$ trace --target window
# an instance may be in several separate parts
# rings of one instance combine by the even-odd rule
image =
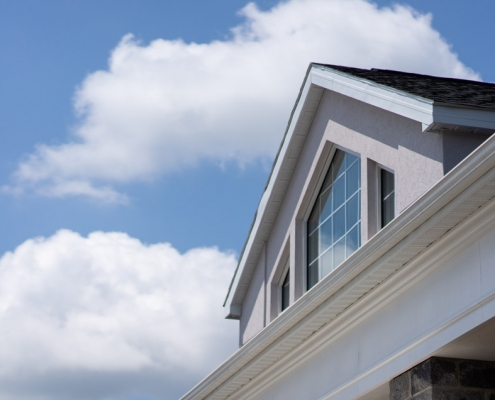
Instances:
[[[288,269],[282,282],[281,289],[281,311],[283,311],[289,307],[290,303],[290,269]]]
[[[360,159],[356,156],[338,149],[334,155],[307,222],[307,288],[309,289],[330,272],[338,266],[360,246]]]
[[[395,216],[395,193],[394,174],[384,169],[380,169],[380,227],[382,228],[386,226]]]

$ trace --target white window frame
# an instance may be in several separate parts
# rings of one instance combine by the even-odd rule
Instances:
[[[267,295],[266,299],[267,315],[267,325],[281,314],[281,286],[288,270],[290,271],[289,267],[291,254],[291,247],[290,243],[291,237],[289,231],[284,239],[284,243],[280,250],[274,263],[274,267],[271,272],[267,280]],[[291,291],[290,298],[292,298],[293,284],[291,278]]]
[[[384,170],[392,174],[394,178],[394,217],[392,220],[397,216],[396,209],[396,175],[393,169],[387,167],[380,164],[376,164],[376,208],[377,206],[376,214],[377,218],[376,220],[377,232],[384,228],[382,225],[382,210],[383,206],[382,197],[382,184],[381,171]]]
[[[328,172],[336,152],[340,150],[355,156],[359,158],[360,166],[363,162],[361,154],[341,146],[332,143],[327,155],[322,168],[320,169],[318,178],[316,183],[312,189],[310,200],[304,212],[302,221],[303,223],[303,246],[304,252],[303,256],[304,264],[304,290],[305,292],[312,289],[308,289],[308,237],[307,227],[309,218],[313,210],[321,188]],[[362,243],[362,220],[359,235],[360,233],[360,240]],[[360,204],[360,214],[359,218],[361,219],[362,215],[362,204]],[[362,187],[362,176],[360,176],[360,190]],[[360,198],[362,203],[363,194],[361,191]],[[318,282],[319,282],[325,277],[319,277]]]
[[[285,279],[290,272],[290,256],[287,260],[281,275],[281,277],[278,284],[278,313],[280,314],[282,313],[291,306],[290,298],[290,294],[292,289],[292,282],[289,275],[289,304],[287,308],[286,309],[282,309],[283,292],[283,286]]]

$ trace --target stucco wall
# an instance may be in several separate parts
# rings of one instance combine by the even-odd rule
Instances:
[[[443,149],[444,173],[446,174],[468,155],[486,140],[489,136],[477,134],[465,134],[445,131],[442,135],[443,137]]]
[[[260,257],[243,304],[240,322],[240,329],[239,344],[241,345],[245,343],[261,330],[262,330],[265,325],[264,318],[265,306],[265,252],[262,252]]]
[[[305,291],[305,219],[312,204],[313,194],[317,191],[318,177],[324,175],[326,162],[335,146],[353,152],[361,157],[361,235],[363,244],[377,231],[376,198],[376,171],[379,165],[394,171],[396,186],[396,216],[444,176],[444,141],[440,133],[423,133],[420,123],[334,92],[325,91],[305,142],[275,223],[255,272],[243,305],[240,326],[240,341],[241,345],[251,338],[275,317],[273,310],[278,307],[272,303],[277,300],[270,289],[276,284],[277,268],[281,268],[279,261],[285,243],[290,242],[291,276],[291,298],[297,300]],[[263,280],[266,275],[269,296],[265,296]]]
[[[338,321],[334,324],[335,328],[328,330],[325,343],[301,362],[290,367],[291,360],[296,360],[300,354],[289,354],[286,361],[281,360],[279,374],[264,387],[258,386],[261,391],[249,392],[249,398],[277,400],[291,398],[348,400],[352,398],[368,399],[372,398],[387,399],[385,390],[379,398],[368,394],[378,387],[386,388],[390,380],[432,355],[451,357],[487,359],[495,356],[482,349],[484,353],[471,353],[476,346],[452,346],[453,341],[483,324],[495,320],[495,228],[493,222],[490,230],[473,237],[462,237],[453,251],[444,251],[449,241],[437,245],[429,251],[446,254],[442,261],[432,264],[429,271],[382,302],[377,302],[377,306],[359,321],[343,332],[336,334]],[[355,305],[347,314],[356,313]],[[340,316],[343,322],[346,316]]]
[[[396,215],[401,212],[435,183],[443,177],[443,166],[442,135],[437,133],[423,133],[420,123],[344,96],[333,92],[326,91],[320,104],[320,110],[314,124],[316,129],[325,129],[324,139],[357,153],[361,156],[362,174],[362,221],[363,243],[367,240],[367,221],[375,216],[368,216],[366,204],[368,200],[367,189],[369,182],[367,169],[370,165],[365,161],[370,160],[393,171],[395,175],[396,191]]]

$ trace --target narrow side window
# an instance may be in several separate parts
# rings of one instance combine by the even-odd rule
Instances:
[[[385,227],[395,216],[395,191],[394,174],[384,169],[380,169],[380,220],[381,218],[380,224],[381,228]]]
[[[290,303],[290,269],[288,269],[282,282],[281,289],[281,311],[283,311],[289,307]]]

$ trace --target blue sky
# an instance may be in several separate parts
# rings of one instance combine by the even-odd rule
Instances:
[[[240,13],[247,3],[239,0],[197,1],[22,1],[2,3],[0,15],[0,187],[0,253],[0,319],[0,358],[11,360],[0,371],[0,398],[62,398],[87,399],[177,398],[236,348],[236,323],[222,321],[221,302],[238,255],[241,250],[308,62],[315,61],[362,67],[376,67],[495,81],[495,53],[491,20],[495,7],[490,1],[474,7],[472,2],[411,0],[391,9],[391,1],[323,0],[260,1]],[[190,350],[190,342],[198,342],[198,348]]]
[[[145,43],[158,38],[181,38],[185,41],[207,42],[230,35],[229,29],[239,23],[240,19],[235,13],[246,4],[240,1],[206,2],[193,1],[175,2],[150,1],[145,3],[134,1],[111,1],[99,2],[65,1],[53,2],[21,1],[6,3],[0,16],[2,63],[1,92],[9,94],[2,96],[0,105],[2,141],[1,152],[1,170],[3,183],[7,182],[17,163],[31,151],[36,143],[60,143],[65,141],[68,132],[75,122],[71,101],[75,89],[88,74],[107,67],[107,61],[111,51],[126,33],[132,33]],[[69,228],[85,234],[95,230],[114,230],[127,232],[147,242],[172,241],[176,247],[182,250],[204,245],[217,245],[225,249],[240,249],[265,179],[269,163],[244,170],[237,168],[219,170],[218,166],[206,165],[147,183],[128,188],[132,198],[131,205],[124,207],[106,206],[72,198],[57,200],[28,196],[0,198],[3,222],[0,237],[0,251],[10,250],[28,238],[39,235],[49,235],[61,228]],[[239,204],[246,204],[250,212],[238,213]],[[246,191],[232,190],[237,185],[254,187]],[[274,5],[273,0],[259,4],[265,8]],[[196,10],[196,17],[190,17],[190,10]],[[227,227],[229,235],[222,234]],[[201,192],[201,201],[196,197]]]

